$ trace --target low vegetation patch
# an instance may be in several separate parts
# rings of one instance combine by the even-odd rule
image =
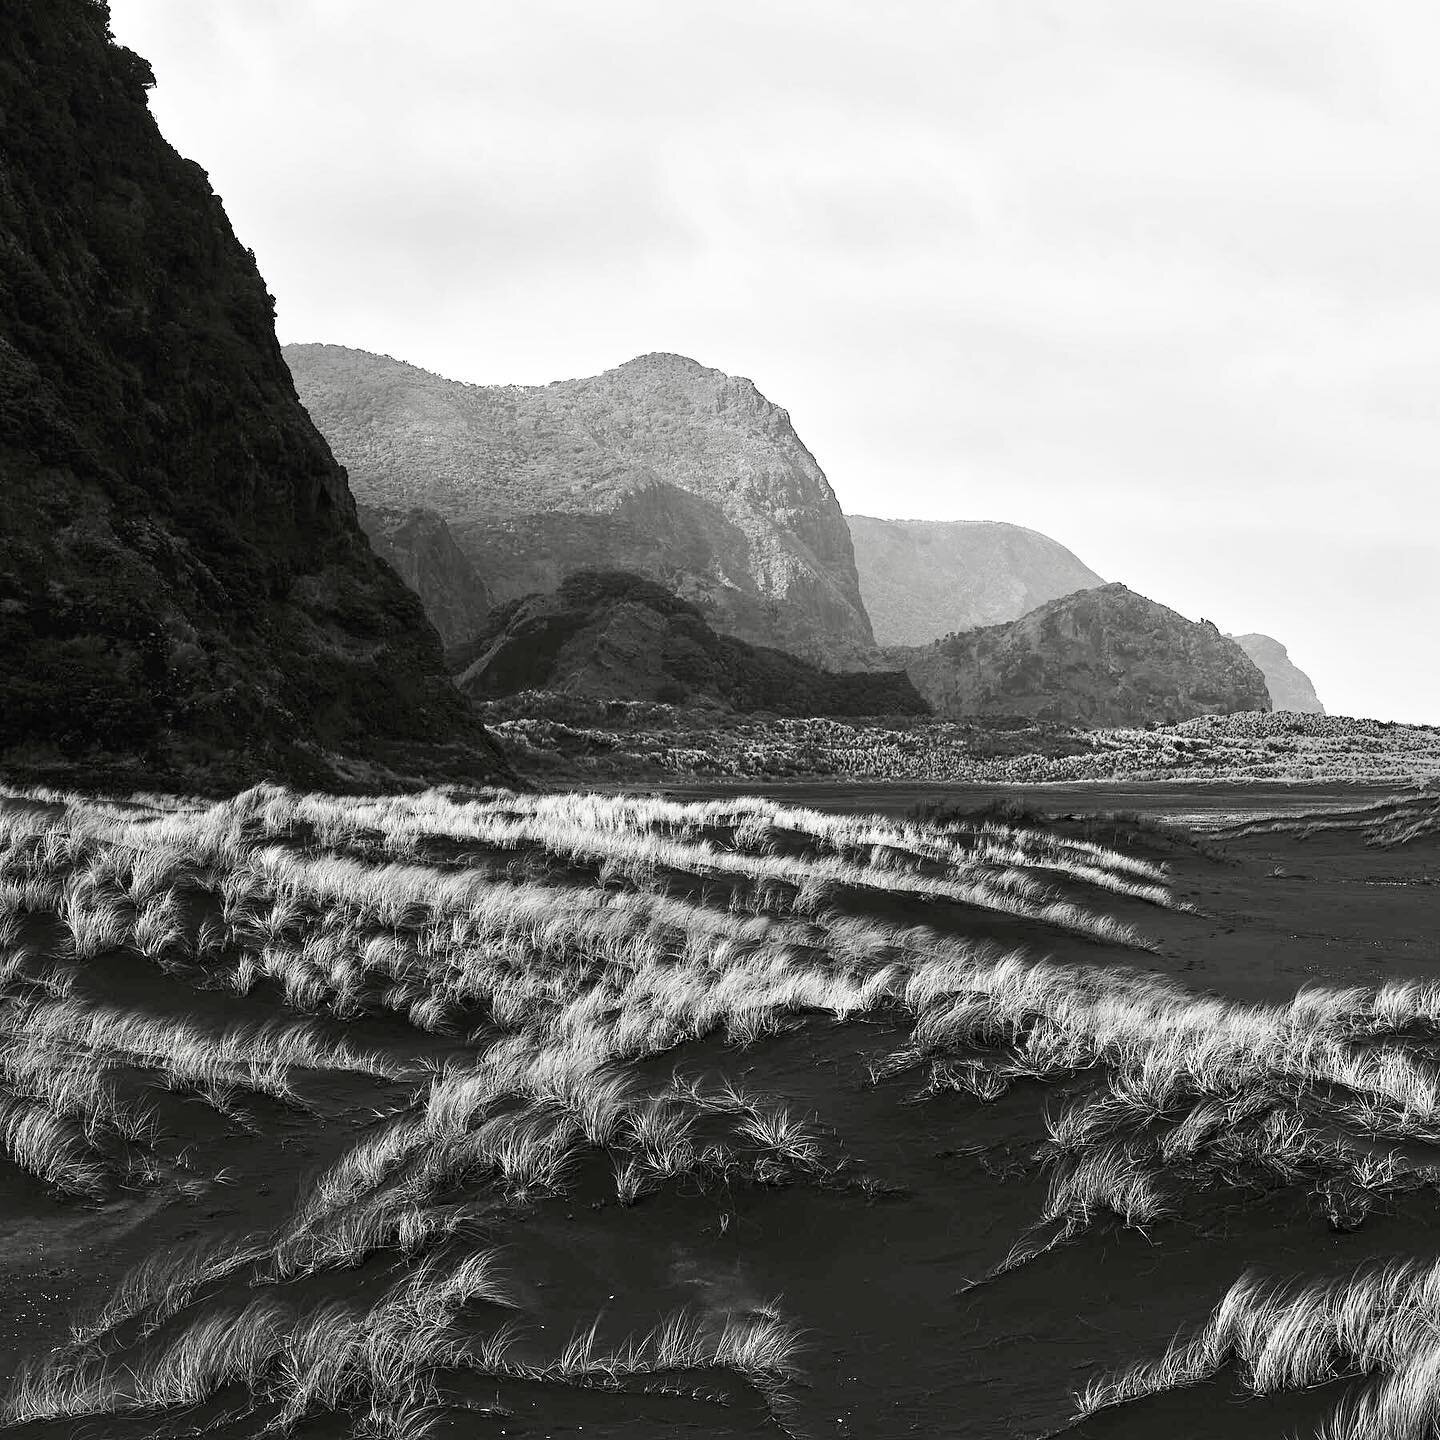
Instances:
[[[1175,725],[1098,729],[1004,717],[950,722],[878,712],[868,718],[791,718],[653,703],[593,700],[537,690],[479,704],[481,716],[528,772],[560,779],[606,779],[727,778],[778,781],[809,778],[940,783],[985,782],[1024,784],[1119,780],[1366,782],[1399,786],[1440,777],[1440,729],[1337,717],[1261,712],[1201,717]]]

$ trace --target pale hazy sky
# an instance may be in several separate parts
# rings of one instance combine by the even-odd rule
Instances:
[[[672,350],[752,379],[791,416],[849,512],[1011,521],[1052,534],[1099,572],[1193,616],[1281,638],[1334,712],[1440,722],[1440,7],[1431,0],[351,0],[112,0],[116,36],[155,64],[153,107],[169,140],[205,167],[278,300],[280,337],[379,350],[464,381],[533,383],[596,372],[647,351]]]

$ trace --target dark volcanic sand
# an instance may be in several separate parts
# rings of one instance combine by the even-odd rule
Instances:
[[[1304,1275],[1346,1270],[1370,1256],[1435,1256],[1440,1229],[1433,1199],[1412,1199],[1349,1234],[1335,1234],[1301,1194],[1282,1190],[1243,1208],[1200,1197],[1146,1235],[1109,1229],[1066,1246],[965,1294],[961,1284],[996,1263],[1040,1209],[1045,1183],[1029,1163],[1054,1091],[1026,1082],[989,1105],[956,1094],[913,1104],[913,1076],[869,1084],[865,1062],[894,1042],[881,1026],[809,1024],[741,1051],[709,1040],[648,1062],[644,1073],[661,1083],[673,1072],[732,1076],[817,1118],[847,1155],[884,1184],[879,1194],[798,1185],[704,1193],[680,1184],[623,1209],[594,1177],[579,1176],[574,1193],[503,1223],[507,1268],[521,1283],[533,1353],[553,1353],[577,1314],[603,1313],[602,1335],[619,1339],[679,1305],[720,1312],[775,1298],[807,1332],[805,1379],[782,1426],[792,1435],[985,1437],[1046,1435],[1067,1422],[1071,1395],[1093,1372],[1159,1353],[1176,1330],[1196,1325],[1246,1267]],[[1159,954],[1111,949],[1035,930],[1023,938],[1036,956],[1155,969],[1191,987],[1254,1001],[1286,998],[1306,983],[1371,985],[1391,977],[1440,978],[1440,848],[1432,842],[1392,852],[1368,849],[1355,835],[1299,839],[1280,833],[1218,844],[1216,855],[1158,841],[1193,916],[1122,901],[1114,909],[1159,942]],[[314,1097],[325,1121],[257,1113],[257,1132],[237,1139],[197,1104],[198,1172],[214,1161],[230,1167],[229,1183],[164,1203],[134,1194],[97,1208],[57,1201],[7,1167],[0,1199],[7,1240],[0,1262],[0,1368],[62,1334],[70,1302],[100,1296],[123,1269],[155,1248],[200,1233],[235,1233],[277,1222],[298,1186],[404,1093],[357,1077]],[[744,1385],[710,1376],[695,1383],[730,1396],[727,1406],[691,1398],[475,1381],[465,1392],[510,1409],[504,1418],[453,1410],[433,1433],[446,1436],[698,1437],[779,1434],[783,1428]],[[1310,1433],[1335,1396],[1326,1392],[1246,1400],[1228,1379],[1096,1417],[1073,1432],[1093,1437],[1255,1437]],[[1026,789],[1027,804],[1065,814],[1126,809],[1156,816],[1228,816],[1365,804],[1376,792],[1350,789],[1129,787]],[[824,808],[902,812],[918,799],[993,800],[995,788],[769,786],[763,794]],[[104,1420],[34,1428],[35,1436],[158,1434],[153,1420]],[[334,1420],[300,1427],[300,1435],[344,1435]],[[340,1293],[367,1271],[327,1277]],[[684,799],[723,792],[689,787],[668,792]]]

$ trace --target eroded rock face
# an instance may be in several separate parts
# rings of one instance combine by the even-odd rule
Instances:
[[[1040,532],[1002,522],[899,520],[848,515],[862,595],[878,642],[883,645],[922,645],[956,631],[1011,621],[1054,599],[1105,583],[1069,550]]]
[[[392,359],[335,346],[297,345],[285,350],[303,402],[347,467],[357,496],[367,504],[429,507],[442,515],[498,601],[554,588],[566,574],[587,567],[617,568],[650,576],[695,603],[718,629],[832,666],[859,663],[873,655],[873,638],[860,593],[849,529],[824,474],[781,410],[750,383],[673,354],[646,355],[598,376],[538,386],[473,386],[450,381]]]
[[[445,522],[435,511],[416,506],[406,510],[360,505],[357,514],[375,552],[388,562],[421,600],[427,615],[447,648],[471,638],[483,625],[491,606],[489,591],[464,552],[457,546]]]
[[[0,545],[0,748],[33,759],[100,755],[324,781],[340,758],[371,757],[393,745],[464,745],[478,772],[493,772],[499,756],[444,673],[439,643],[416,600],[365,543],[343,472],[298,402],[273,332],[273,302],[199,166],[178,156],[161,137],[147,109],[148,64],[110,39],[106,6],[87,0],[6,0],[0,64],[0,479],[4,503]]]
[[[1194,622],[1118,583],[1064,596],[1012,622],[958,633],[924,648],[890,650],[939,715],[1010,715],[1097,726],[1176,722],[1202,714],[1269,710],[1271,706],[1263,675],[1238,644],[1207,621]]]
[[[711,704],[742,712],[768,711],[789,716],[925,714],[928,709],[903,671],[831,673],[782,651],[717,633],[694,605],[647,578],[624,572],[576,571],[554,591],[505,602],[492,613],[489,628],[461,652],[451,652],[462,690],[477,699],[491,699],[529,690],[544,690],[597,699],[651,700],[674,704]]]
[[[1292,662],[1285,646],[1270,636],[1256,633],[1231,636],[1262,671],[1275,710],[1325,715],[1325,710],[1309,677]]]

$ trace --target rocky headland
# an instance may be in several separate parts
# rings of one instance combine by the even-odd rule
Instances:
[[[750,382],[669,353],[642,356],[601,375],[538,386],[462,384],[381,355],[329,345],[293,345],[285,351],[302,400],[342,461],[363,504],[405,508],[420,505],[440,513],[498,602],[552,589],[578,568],[614,568],[647,575],[693,602],[718,630],[835,668],[874,660],[873,636],[860,592],[849,529],[825,475],[781,410]]]
[[[1007,624],[964,630],[925,647],[890,649],[892,660],[901,665],[939,716],[1010,716],[1095,726],[1171,724],[1204,714],[1269,710],[1271,705],[1263,674],[1238,645],[1206,620],[1194,622],[1122,585],[1110,584],[1059,598]]]

